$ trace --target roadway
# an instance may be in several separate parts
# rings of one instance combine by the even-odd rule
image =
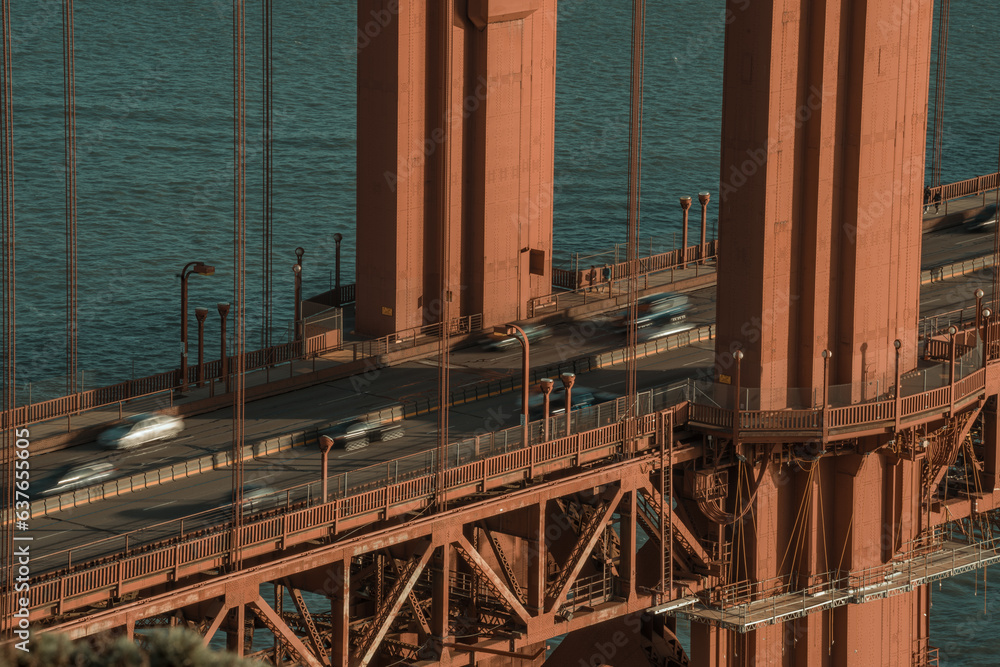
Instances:
[[[435,359],[424,359],[254,402],[247,406],[246,433],[249,442],[361,414],[405,400],[436,395],[437,372]],[[31,521],[31,533],[35,538],[34,563],[41,567],[40,556],[109,536],[227,504],[231,493],[231,473],[227,468]],[[41,486],[40,476],[77,463],[113,457],[124,475],[231,448],[231,409],[188,419],[186,431],[179,440],[123,454],[109,454],[93,443],[33,458],[34,484]],[[606,326],[606,315],[562,326],[553,337],[532,345],[532,366],[540,366],[623,346],[625,337]],[[388,443],[374,443],[363,450],[331,452],[330,474],[334,475],[433,448],[437,441],[437,414],[405,421],[406,436]],[[508,394],[454,407],[450,409],[451,440],[518,425],[518,395]],[[274,488],[286,488],[319,478],[319,453],[313,448],[299,447],[269,458],[246,462],[246,481],[259,480]],[[711,368],[714,344],[707,342],[640,360],[639,382],[641,389],[668,383]],[[520,346],[501,352],[486,352],[477,346],[452,353],[452,388],[520,372]],[[923,317],[968,305],[976,286],[989,290],[990,277],[978,275],[923,286],[921,293]],[[925,247],[941,259],[936,264],[979,256],[992,247],[992,234],[973,234],[949,230],[925,236]],[[624,392],[624,370],[615,368],[596,371],[578,379],[578,384],[617,393]],[[715,286],[690,293],[693,309],[689,317],[692,325],[715,321]],[[950,254],[942,254],[941,243],[956,246]]]

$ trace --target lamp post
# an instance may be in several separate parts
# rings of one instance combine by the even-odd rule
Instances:
[[[319,439],[319,444],[321,455],[322,502],[325,504],[328,498],[328,455],[330,450],[334,444],[333,440],[327,435],[321,435]]]
[[[218,302],[217,307],[221,320],[221,343],[220,366],[220,379],[224,379],[227,394],[229,390],[229,385],[226,332],[227,324],[227,318],[230,307],[230,303]]]
[[[549,378],[544,378],[540,380],[539,388],[543,396],[543,441],[549,441],[549,436],[550,401],[550,396],[553,390],[554,381]]]
[[[193,273],[201,275],[213,275],[216,267],[200,262],[188,262],[177,276],[181,278],[181,359],[180,372],[181,378],[180,389],[183,393],[187,388],[187,279]]]
[[[740,400],[741,364],[744,355],[741,349],[737,349],[732,355],[736,361],[735,388],[735,408],[732,429],[732,438],[734,450],[738,442],[741,409]]]
[[[204,324],[209,312],[207,308],[199,307],[195,309],[195,314],[198,326],[198,360],[197,387],[202,387],[204,383]]]
[[[294,338],[297,342],[302,339],[301,322],[301,276],[302,268],[301,264],[297,263],[292,266],[294,277],[294,297],[295,301],[294,314]]]
[[[990,330],[990,322],[989,322],[992,312],[989,308],[982,308],[982,319],[983,359],[983,366],[986,366],[989,359],[990,345],[990,340],[989,336]]]
[[[895,350],[895,399],[894,403],[895,419],[895,432],[898,432],[900,427],[901,384],[900,363],[900,354],[902,343],[898,338],[893,343]]]
[[[682,244],[681,267],[682,269],[686,268],[686,260],[688,241],[688,212],[691,206],[692,200],[690,196],[685,196],[679,198],[683,214],[682,231]]]
[[[343,237],[341,233],[335,233],[333,236],[335,243],[335,298],[334,302],[337,307],[341,307],[341,244]]]
[[[522,346],[522,443],[525,448],[529,446],[528,437],[529,409],[528,403],[529,381],[529,371],[530,347],[528,339],[523,329],[515,324],[507,324],[494,327],[494,333],[501,335],[508,336],[520,335],[519,339]]]
[[[828,370],[829,361],[832,357],[832,352],[825,348],[821,353],[824,362],[823,369],[823,404],[822,408],[823,424],[822,430],[824,443],[826,443],[828,431],[828,415],[829,393]]]
[[[571,433],[571,414],[572,404],[571,400],[572,388],[575,382],[575,374],[573,373],[565,372],[561,374],[560,379],[565,389],[566,433],[567,438]]]
[[[949,402],[950,404],[949,415],[953,415],[954,411],[954,394],[955,372],[956,348],[956,340],[957,328],[953,325],[948,328],[950,336],[950,353],[949,376]]]
[[[974,293],[976,300],[976,320],[975,327],[976,335],[979,336],[981,329],[981,322],[982,300],[985,292],[981,289],[976,289]]]
[[[707,207],[710,200],[710,192],[701,192],[697,195],[702,206],[701,215],[701,232],[699,258],[699,264],[704,264],[704,257],[706,253],[707,233]]]

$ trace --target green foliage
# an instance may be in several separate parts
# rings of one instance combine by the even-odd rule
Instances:
[[[260,663],[240,658],[233,654],[215,651],[202,646],[202,637],[184,627],[150,631],[145,651],[124,636],[101,635],[74,642],[59,633],[34,633],[26,653],[8,644],[0,653],[0,667],[259,667]]]

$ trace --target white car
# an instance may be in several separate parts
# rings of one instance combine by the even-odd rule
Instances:
[[[160,414],[143,414],[130,417],[101,434],[98,439],[98,443],[102,446],[109,449],[132,449],[148,443],[172,439],[180,434],[184,428],[183,420],[179,417]]]
[[[85,486],[94,485],[113,477],[117,472],[117,468],[109,462],[97,462],[72,467],[62,473],[55,482],[43,491],[41,495],[50,495],[67,492]]]

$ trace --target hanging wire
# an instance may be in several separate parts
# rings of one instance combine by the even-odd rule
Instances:
[[[262,236],[262,333],[261,346],[264,350],[271,346],[272,304],[272,174],[273,101],[272,94],[272,0],[262,0],[263,99],[262,103],[263,129],[262,173],[263,187]]]
[[[937,59],[934,111],[933,141],[931,187],[936,187],[940,185],[940,172],[943,142],[943,120],[945,96],[947,53],[950,7],[950,0],[940,0],[940,12],[938,24]]]
[[[439,243],[440,247],[441,303],[438,376],[439,408],[438,412],[437,505],[442,510],[447,508],[444,494],[449,432],[450,364],[450,323],[451,313],[450,268],[451,180],[451,128],[450,123],[452,100],[452,76],[451,59],[453,38],[452,31],[454,9],[452,3],[442,3],[443,53],[441,67],[443,95],[442,123],[443,137],[440,145],[442,169],[440,199],[441,214]]]
[[[3,328],[4,372],[2,392],[4,423],[0,425],[3,434],[2,453],[6,507],[15,507],[15,486],[14,482],[15,442],[17,422],[15,410],[16,405],[15,276],[15,220],[13,170],[13,134],[11,68],[11,40],[9,0],[0,0],[0,26],[2,30],[2,61],[0,69],[0,86],[3,98],[0,107],[0,176],[3,195],[0,201],[4,239],[3,248],[4,279]],[[6,567],[0,611],[6,618],[12,618],[15,612],[14,567]],[[15,522],[4,522],[2,552],[4,563],[12,563],[15,549]],[[4,639],[13,637],[13,624]]]
[[[242,460],[242,450],[244,442],[245,392],[245,239],[246,162],[245,57],[245,0],[233,0],[233,100],[234,209],[233,235],[234,239],[234,317],[235,367],[232,371],[234,384],[233,393],[232,452],[233,525],[230,564],[234,569],[241,566],[241,534],[244,466]]]
[[[628,224],[627,233],[628,289],[628,317],[626,375],[626,393],[628,397],[628,417],[636,417],[638,412],[637,399],[637,365],[636,348],[637,344],[638,288],[638,241],[640,230],[640,204],[643,92],[645,0],[633,0],[630,115],[629,136]]]
[[[65,172],[66,288],[66,352],[67,396],[77,392],[78,355],[78,253],[77,226],[77,177],[75,98],[75,49],[73,0],[63,0],[63,65]]]

